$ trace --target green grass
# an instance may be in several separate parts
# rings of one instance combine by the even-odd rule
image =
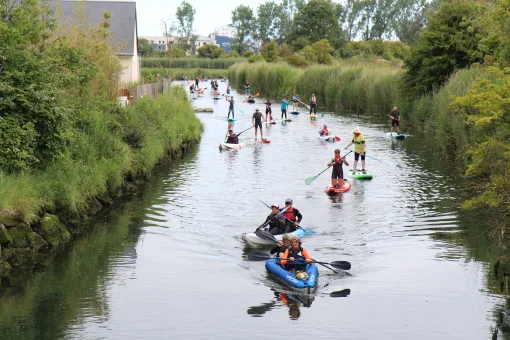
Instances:
[[[232,65],[239,62],[245,60],[241,58],[223,58],[213,59],[193,57],[185,57],[183,58],[178,58],[174,59],[172,63],[172,67],[179,68],[187,69],[191,68],[214,69],[226,69]],[[168,58],[165,57],[161,58],[142,58],[142,68],[168,68],[169,63]]]
[[[171,68],[172,75],[172,79],[176,79],[178,80],[186,77],[189,79],[193,79],[197,76],[200,78],[222,78],[227,76],[228,71],[224,69],[189,69]],[[155,80],[158,74],[163,77],[167,77],[168,69],[156,68],[142,68],[142,77],[145,82],[151,82]]]
[[[81,212],[87,209],[90,198],[116,193],[126,178],[132,178],[149,174],[159,160],[165,157],[167,153],[180,150],[182,144],[195,143],[201,138],[202,125],[196,117],[183,89],[179,87],[173,87],[170,94],[153,99],[143,98],[131,107],[121,108],[116,103],[102,104],[79,113],[81,117],[79,129],[75,130],[72,144],[66,153],[49,165],[44,171],[11,175],[0,173],[0,207],[20,211],[28,223],[41,208],[52,210],[63,209],[72,212]]]

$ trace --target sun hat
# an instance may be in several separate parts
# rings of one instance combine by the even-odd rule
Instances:
[[[361,132],[359,128],[360,127],[356,127],[353,131],[354,134],[360,134]]]

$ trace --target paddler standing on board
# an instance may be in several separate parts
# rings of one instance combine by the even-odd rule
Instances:
[[[394,132],[395,129],[398,134],[399,132],[400,114],[400,113],[397,108],[395,106],[390,114],[391,122],[392,120],[391,132]]]
[[[292,206],[293,201],[289,198],[285,200],[285,208],[283,208],[283,209],[287,208],[283,214],[282,214],[285,219],[285,233],[290,233],[296,230],[300,223],[302,219],[302,215],[297,209]]]
[[[230,113],[232,113],[232,119],[234,119],[234,105],[235,105],[234,101],[234,97],[232,96],[229,98],[227,95],[226,100],[228,103],[229,101],[229,107],[227,119],[231,118],[230,117]]]
[[[315,95],[316,94],[312,94],[312,97],[310,99],[310,116],[312,113],[312,109],[315,115],[316,113],[317,103],[317,99]]]
[[[293,103],[293,112],[298,112],[298,108],[299,104],[298,103],[300,100],[300,98],[296,91],[294,91],[292,99]]]
[[[252,123],[255,128],[255,140],[257,140],[257,132],[259,128],[260,130],[261,140],[264,141],[262,129],[262,125],[263,115],[259,110],[260,109],[256,109],[255,112],[252,117]]]
[[[334,151],[334,157],[328,164],[328,166],[333,166],[332,177],[332,187],[339,188],[343,188],[345,183],[344,184],[343,165],[344,163],[346,166],[350,166],[346,159],[341,157],[339,148]]]
[[[353,130],[353,138],[351,141],[345,148],[346,149],[353,144],[354,144],[354,149],[355,159],[353,163],[353,173],[355,173],[357,168],[357,164],[361,154],[362,169],[362,173],[366,174],[365,164],[366,146],[364,137],[361,133],[360,129],[358,127]]]

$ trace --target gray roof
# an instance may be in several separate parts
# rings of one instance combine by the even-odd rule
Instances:
[[[132,55],[137,54],[138,48],[134,46],[135,42],[135,32],[137,23],[136,18],[136,2],[108,1],[85,1],[86,17],[89,24],[94,25],[98,25],[103,19],[103,14],[106,10],[111,13],[111,18],[107,21],[111,24],[109,29],[114,43],[118,44],[122,47],[120,55]],[[65,21],[75,20],[74,10],[75,5],[82,5],[83,1],[68,1],[62,0],[58,2],[58,6],[61,11]],[[54,1],[48,1],[52,6],[56,5]]]

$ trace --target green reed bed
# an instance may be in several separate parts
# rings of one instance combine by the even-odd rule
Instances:
[[[177,58],[173,59],[171,67],[187,69],[191,68],[214,69],[226,69],[232,65],[242,61],[245,59],[239,58],[223,58],[213,59],[193,57],[186,57],[184,58]],[[161,57],[157,58],[142,58],[142,68],[168,68],[169,62],[168,57]]]
[[[171,71],[172,79],[176,80],[180,80],[186,77],[189,79],[193,79],[197,76],[202,79],[207,78],[222,78],[227,77],[228,71],[224,69],[186,69],[172,68]],[[162,77],[168,77],[168,69],[160,68],[142,68],[141,72],[144,82],[152,82],[156,79],[158,74]]]
[[[198,142],[202,131],[202,125],[196,117],[183,89],[174,86],[170,94],[153,99],[144,97],[131,107],[123,108],[114,103],[91,105],[77,114],[81,120],[74,130],[69,132],[73,134],[72,142],[66,152],[41,171],[8,175],[0,172],[0,206],[5,209],[10,209],[20,211],[28,223],[41,208],[50,209],[61,209],[77,212],[86,211],[90,198],[115,194],[125,180],[147,175],[161,159],[171,152],[180,150],[183,145]]]

